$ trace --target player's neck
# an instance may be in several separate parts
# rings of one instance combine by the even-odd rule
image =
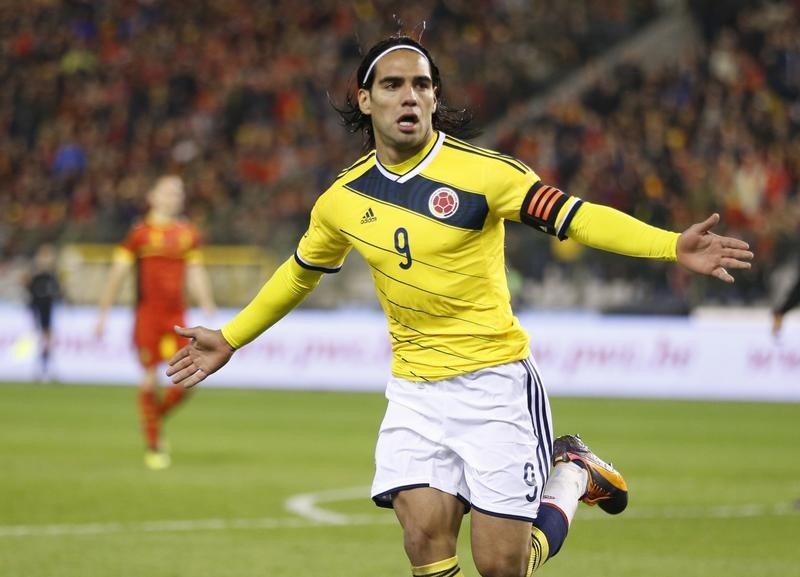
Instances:
[[[436,138],[436,132],[431,132],[430,136],[418,146],[407,149],[398,149],[394,147],[376,145],[376,154],[378,159],[383,166],[392,170],[400,169],[410,161],[412,166],[416,164],[416,159],[425,155],[435,142]]]
[[[147,221],[152,224],[159,225],[163,225],[171,223],[175,220],[175,216],[170,214],[151,210],[147,216]]]

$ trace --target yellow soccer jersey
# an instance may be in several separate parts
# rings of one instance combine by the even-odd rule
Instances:
[[[339,271],[349,250],[354,247],[370,266],[377,294],[388,321],[393,351],[392,374],[411,380],[437,380],[528,357],[529,339],[512,313],[504,266],[504,219],[524,221],[561,238],[581,201],[553,188],[543,186],[534,172],[516,159],[475,146],[440,133],[421,153],[401,165],[389,168],[381,165],[373,151],[346,170],[318,200],[311,213],[310,226],[300,242],[295,257],[300,266],[326,272]]]

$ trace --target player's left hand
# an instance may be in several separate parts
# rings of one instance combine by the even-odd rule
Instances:
[[[702,222],[694,224],[680,235],[677,245],[677,261],[692,272],[713,276],[725,282],[733,283],[734,279],[727,269],[750,269],[754,254],[749,249],[748,243],[739,239],[714,234],[710,231],[720,220],[719,214],[715,213]]]

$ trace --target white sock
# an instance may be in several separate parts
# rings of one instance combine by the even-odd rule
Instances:
[[[541,502],[559,508],[570,524],[575,515],[579,501],[586,491],[588,482],[588,472],[577,464],[570,462],[559,462],[553,468],[544,489]]]

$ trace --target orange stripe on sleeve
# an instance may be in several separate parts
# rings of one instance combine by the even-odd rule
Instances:
[[[541,186],[536,192],[533,197],[532,197],[527,209],[527,213],[530,215],[533,215],[535,205],[539,202],[538,201],[544,193],[552,187],[546,186]]]
[[[543,210],[548,203],[559,191],[555,187],[548,186],[547,191],[540,200],[537,205],[534,216],[543,220],[542,214]]]
[[[556,202],[564,194],[559,190],[555,188],[555,194],[553,194],[547,205],[541,218],[546,221],[548,218],[553,206]]]

